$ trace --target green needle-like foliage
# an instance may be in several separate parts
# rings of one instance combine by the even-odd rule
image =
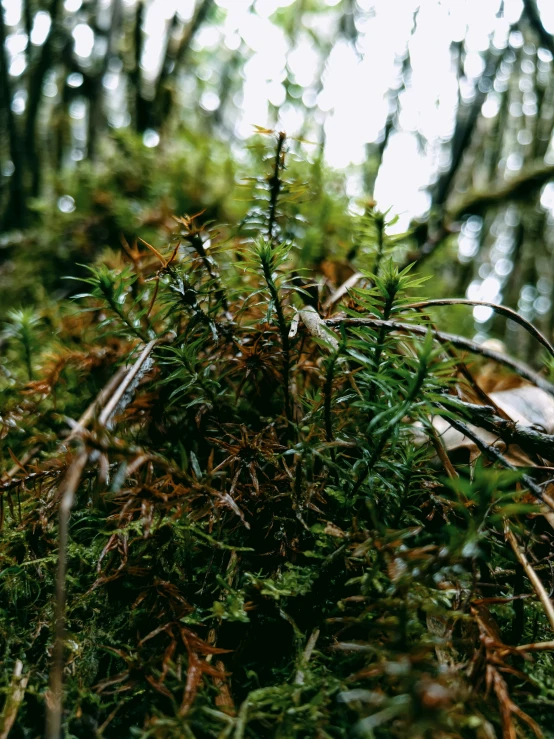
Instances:
[[[385,215],[371,214],[378,231],[371,270],[334,310],[345,320],[337,331],[326,330],[321,302],[323,283],[302,257],[287,214],[295,187],[284,181],[286,141],[280,133],[269,169],[255,180],[263,193],[244,222],[227,226],[200,225],[198,217],[179,218],[170,244],[136,245],[125,263],[111,253],[88,269],[89,292],[48,312],[49,330],[28,311],[11,312],[7,325],[1,436],[6,453],[1,485],[0,638],[4,708],[0,708],[0,727],[13,720],[13,736],[42,737],[46,711],[53,711],[52,676],[59,667],[63,680],[62,728],[64,737],[218,737],[222,738],[459,737],[526,736],[547,719],[553,686],[549,651],[525,660],[515,646],[549,639],[549,624],[503,535],[506,526],[523,537],[534,563],[547,555],[547,524],[518,474],[480,463],[448,479],[437,458],[432,416],[449,406],[442,401],[465,386],[457,376],[459,361],[434,341],[432,332],[411,335],[347,322],[363,316],[425,326],[428,321],[408,305],[418,299],[423,280],[397,267]],[[59,547],[64,518],[57,515],[74,479],[66,552]],[[60,612],[63,620],[62,665],[52,658]],[[27,682],[22,694],[14,672],[19,660]],[[63,584],[57,567],[60,556],[68,563]],[[368,237],[367,212],[357,225]],[[414,423],[426,430],[425,442],[415,433]]]
[[[40,319],[33,309],[23,309],[9,311],[7,315],[8,321],[3,333],[5,339],[10,339],[14,340],[18,347],[22,363],[25,368],[28,380],[33,380],[33,358],[38,349],[38,345],[36,329]]]

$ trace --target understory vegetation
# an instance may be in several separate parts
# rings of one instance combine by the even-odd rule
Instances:
[[[316,162],[302,181],[285,134],[268,132],[257,148],[258,170],[244,188],[247,205],[224,209],[214,197],[200,214],[187,212],[199,193],[178,205],[174,219],[163,207],[132,241],[124,212],[103,227],[110,249],[88,254],[58,297],[43,300],[39,308],[11,307],[3,334],[1,436],[5,452],[0,489],[0,573],[1,737],[52,737],[218,737],[222,739],[378,737],[551,737],[554,700],[553,656],[551,462],[554,437],[545,428],[517,423],[489,396],[491,390],[524,386],[551,396],[554,390],[548,376],[498,351],[441,331],[424,296],[432,287],[409,265],[412,234],[392,235],[388,217],[368,201],[357,215],[346,214],[346,199],[329,188]],[[508,315],[535,338],[546,359],[554,353],[548,341],[523,319]],[[446,449],[443,427],[458,431],[467,442]],[[55,226],[83,233],[69,215]],[[160,202],[160,192],[140,195]]]

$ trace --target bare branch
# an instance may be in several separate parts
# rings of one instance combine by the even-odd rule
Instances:
[[[473,441],[479,451],[490,461],[498,463],[505,468],[514,471],[518,471],[518,468],[506,459],[493,445],[489,445],[482,440],[476,433],[460,420],[449,415],[448,420],[451,426]],[[552,502],[549,496],[545,495],[542,488],[527,474],[522,474],[521,479],[525,484],[528,489],[536,498],[552,508]],[[435,405],[444,412],[446,409],[438,403]]]
[[[554,607],[540,579],[529,562],[525,554],[521,549],[514,534],[510,528],[508,521],[504,520],[504,529],[506,538],[523,568],[543,606],[546,615],[550,623],[552,629],[554,630]]]
[[[66,582],[68,535],[69,519],[74,500],[75,494],[88,459],[88,453],[84,448],[74,459],[68,470],[61,487],[61,499],[59,509],[58,555],[58,565],[56,579],[55,632],[49,695],[47,697],[47,712],[46,735],[47,739],[60,739],[61,733],[63,702],[63,673],[64,657]]]
[[[406,308],[423,309],[428,307],[454,305],[484,306],[489,307],[501,315],[517,323],[530,333],[534,338],[546,348],[550,355],[554,357],[554,348],[542,333],[532,324],[511,308],[497,304],[483,301],[475,301],[463,299],[434,299],[412,304],[405,306]]]
[[[475,214],[482,214],[485,209],[497,205],[502,205],[509,201],[520,200],[528,200],[539,189],[554,178],[554,166],[540,163],[535,166],[530,167],[518,176],[496,187],[491,187],[484,191],[472,193],[463,200],[453,204],[449,209],[449,218],[457,221],[462,215]]]
[[[527,365],[504,354],[492,350],[463,337],[438,331],[424,326],[400,323],[373,318],[329,318],[322,321],[329,327],[344,325],[349,326],[368,326],[374,328],[382,328],[388,331],[398,331],[404,333],[425,336],[429,330],[435,339],[444,343],[449,343],[456,347],[485,357],[508,367],[527,380],[554,396],[554,385],[533,370]]]
[[[343,297],[347,294],[348,290],[354,287],[363,277],[362,273],[358,272],[355,272],[329,296],[323,305],[323,310],[328,310]]]
[[[7,739],[14,724],[21,704],[23,700],[29,677],[29,673],[22,675],[23,663],[18,659],[15,664],[12,680],[7,690],[4,706],[0,715],[0,739]]]

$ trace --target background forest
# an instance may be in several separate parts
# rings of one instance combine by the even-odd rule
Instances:
[[[552,551],[554,516],[554,4],[545,0],[1,0],[0,20],[0,738],[123,737],[254,739],[258,737],[481,739],[554,736],[554,621]]]
[[[302,158],[347,167],[348,175],[333,177],[354,208],[375,197],[381,209],[401,214],[401,227],[414,226],[413,259],[426,262],[435,279],[433,293],[503,302],[551,333],[553,277],[550,240],[553,102],[552,63],[554,19],[550,3],[533,0],[373,3],[368,0],[277,2],[162,0],[155,2],[30,2],[4,1],[1,34],[2,105],[0,127],[3,306],[36,298],[38,283],[52,287],[74,262],[85,262],[104,245],[119,248],[121,232],[131,241],[140,229],[145,239],[164,232],[164,210],[195,213],[207,207],[206,218],[240,215],[241,177],[249,175],[244,141],[255,125],[281,129],[309,142]],[[510,349],[533,351],[515,325],[495,325],[490,309],[475,310],[478,333],[501,335]],[[341,245],[314,244],[308,259],[324,260],[327,250]],[[325,217],[344,226],[347,213]],[[32,240],[33,261],[26,259]],[[35,280],[40,260],[42,280]]]

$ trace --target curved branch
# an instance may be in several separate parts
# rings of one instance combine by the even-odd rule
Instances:
[[[434,299],[407,305],[404,308],[423,309],[429,307],[439,306],[456,305],[484,306],[490,308],[499,314],[517,323],[532,335],[537,341],[543,345],[552,357],[554,357],[554,348],[542,333],[532,324],[511,308],[490,302],[482,301],[476,301],[465,299]]]
[[[365,326],[404,333],[425,336],[429,331],[437,341],[451,344],[456,347],[483,356],[507,367],[525,379],[554,396],[554,385],[545,378],[534,371],[527,365],[506,355],[489,349],[463,337],[447,333],[437,331],[429,327],[402,323],[374,318],[332,318],[323,319],[323,323],[330,327],[343,325],[348,326]]]
[[[491,187],[484,191],[472,193],[466,198],[451,207],[448,214],[453,221],[466,214],[480,214],[488,207],[499,205],[511,200],[526,200],[545,184],[554,179],[554,166],[541,164],[529,168],[518,176],[496,187]]]

